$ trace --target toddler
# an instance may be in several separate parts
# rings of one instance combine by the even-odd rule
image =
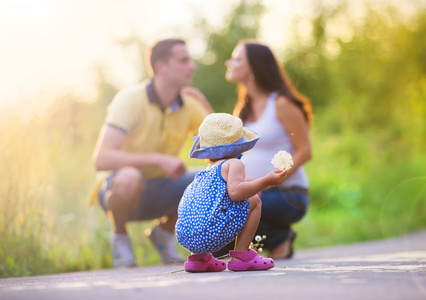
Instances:
[[[191,158],[207,159],[209,163],[208,168],[198,173],[193,181],[185,191],[178,208],[178,220],[176,224],[176,235],[179,243],[192,253],[185,264],[185,271],[190,272],[206,272],[223,271],[226,267],[225,262],[214,258],[211,253],[220,249],[237,237],[234,251],[229,252],[231,259],[228,263],[228,269],[233,271],[264,270],[274,267],[273,259],[261,257],[255,250],[248,249],[258,226],[261,214],[261,200],[257,194],[267,187],[281,184],[287,175],[287,170],[275,170],[260,178],[250,181],[245,181],[245,168],[243,162],[239,160],[240,154],[254,147],[259,137],[254,131],[244,128],[241,120],[229,114],[221,113],[214,113],[207,116],[199,129],[199,134],[193,138],[194,144],[190,153]]]

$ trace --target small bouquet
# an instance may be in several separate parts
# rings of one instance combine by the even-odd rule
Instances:
[[[263,252],[262,246],[263,248],[263,243],[259,243],[262,241],[265,239],[266,239],[266,237],[265,235],[261,236],[260,235],[256,235],[255,239],[256,243],[251,242],[250,245],[249,249],[251,249],[255,250],[259,254]]]
[[[293,160],[291,154],[287,152],[282,150],[275,154],[275,155],[271,161],[275,168],[282,170],[290,169],[291,168],[293,164]]]

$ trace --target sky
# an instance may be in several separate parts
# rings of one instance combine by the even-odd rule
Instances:
[[[98,64],[106,65],[118,86],[133,84],[139,75],[129,64],[131,56],[138,53],[123,53],[116,41],[136,34],[149,44],[160,38],[179,36],[188,40],[189,51],[195,56],[203,55],[203,42],[191,35],[194,19],[203,18],[212,26],[216,28],[223,26],[224,20],[240,0],[49,0],[1,0],[0,5],[0,109],[23,101],[36,102],[40,99],[53,99],[58,95],[65,95],[71,92],[78,97],[88,100],[95,98],[96,91],[94,66]],[[260,24],[260,40],[268,44],[275,50],[284,50],[291,36],[289,30],[291,20],[295,15],[308,16],[313,13],[313,0],[260,0],[267,8]],[[334,6],[340,0],[323,0]],[[374,0],[390,2],[394,0]]]

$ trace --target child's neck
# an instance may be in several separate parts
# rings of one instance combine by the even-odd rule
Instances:
[[[210,162],[207,168],[208,169],[209,169],[218,165],[222,162],[229,159],[237,158],[237,155],[234,156],[225,158],[216,160],[212,162]]]
[[[220,160],[216,160],[213,162],[209,163],[208,167],[207,168],[207,169],[211,169],[211,168],[216,166],[220,164],[221,162],[225,160],[226,159],[218,159]]]

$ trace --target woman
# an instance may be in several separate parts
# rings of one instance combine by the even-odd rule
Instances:
[[[287,178],[280,186],[265,190],[261,193],[262,207],[262,215],[256,235],[267,236],[263,242],[265,249],[270,251],[269,256],[276,259],[291,258],[293,254],[292,244],[297,234],[290,227],[305,215],[309,203],[308,192],[309,181],[303,165],[311,158],[311,145],[309,131],[312,118],[312,109],[309,100],[295,90],[283,69],[280,68],[272,52],[267,46],[252,41],[240,41],[234,50],[230,59],[226,61],[227,70],[226,79],[230,82],[238,84],[238,100],[233,113],[242,119],[244,126],[258,133],[261,137],[255,147],[242,156],[246,167],[246,179],[255,179],[265,175],[274,168],[270,161],[279,150],[284,150],[292,154],[294,163]]]

